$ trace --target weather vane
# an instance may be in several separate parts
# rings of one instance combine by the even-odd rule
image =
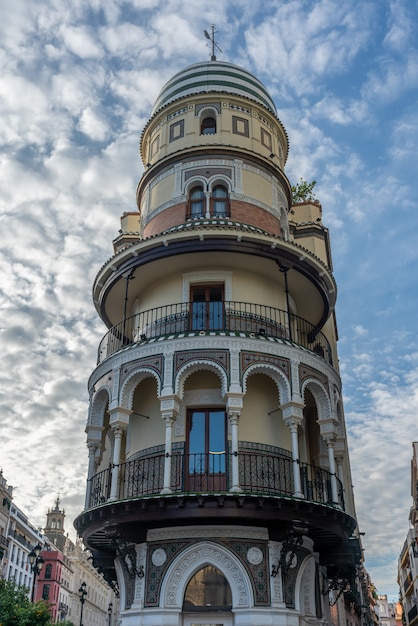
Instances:
[[[221,53],[223,53],[219,46],[218,45],[215,41],[215,33],[218,31],[215,31],[215,27],[212,23],[211,28],[211,34],[209,34],[207,30],[204,30],[204,34],[206,38],[210,41],[211,41],[212,47],[211,61],[216,61],[215,49],[219,51]]]

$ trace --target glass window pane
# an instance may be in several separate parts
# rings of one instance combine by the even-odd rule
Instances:
[[[193,411],[190,416],[189,429],[189,473],[203,473],[205,470],[205,431],[206,419],[205,412],[197,411]]]
[[[225,472],[225,415],[224,411],[211,411],[209,415],[209,455],[210,473],[221,473]]]
[[[185,592],[183,608],[189,610],[198,609],[204,607],[207,611],[224,609],[230,609],[232,605],[232,596],[230,587],[227,580],[219,569],[212,565],[208,565],[197,572],[193,575],[188,584]]]

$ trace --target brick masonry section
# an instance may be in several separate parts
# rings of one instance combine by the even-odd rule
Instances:
[[[250,203],[235,200],[231,200],[230,207],[231,214],[230,219],[237,222],[255,226],[271,234],[281,236],[281,230],[279,220],[270,213],[259,207],[255,206]],[[186,203],[181,203],[167,209],[156,216],[145,226],[143,234],[144,238],[159,234],[165,230],[186,222]]]

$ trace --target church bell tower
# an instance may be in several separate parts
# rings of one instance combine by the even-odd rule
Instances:
[[[350,473],[338,361],[335,310],[336,292],[328,233],[318,201],[293,204],[291,186],[284,171],[290,143],[271,96],[259,80],[243,68],[213,58],[180,71],[163,86],[139,141],[144,171],[136,193],[137,210],[123,214],[112,257],[100,269],[93,285],[94,306],[107,329],[99,344],[97,365],[89,380],[90,403],[87,427],[89,462],[85,507],[74,524],[94,557],[94,563],[120,591],[121,625],[285,625],[334,623],[336,610],[345,624],[345,610],[356,617],[360,601],[356,578],[361,559]]]

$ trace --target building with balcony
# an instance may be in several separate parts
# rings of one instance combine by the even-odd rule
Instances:
[[[90,405],[86,432],[89,460],[85,507],[74,525],[106,578],[120,590],[120,625],[277,624],[357,624],[361,613],[358,578],[361,556],[352,488],[337,352],[336,293],[329,238],[319,202],[292,203],[291,186],[284,170],[289,148],[288,138],[269,93],[257,78],[238,66],[214,60],[181,70],[162,88],[139,143],[144,172],[137,189],[137,210],[123,214],[112,257],[100,269],[93,285],[94,304],[107,329],[99,345],[97,365],[89,380]]]
[[[10,518],[10,512],[13,495],[13,487],[7,484],[7,482],[3,475],[2,469],[0,472],[0,578],[4,578],[7,559],[8,557],[8,546],[9,542],[8,537],[8,530]]]
[[[412,442],[413,454],[411,462],[411,494],[413,502],[410,512],[409,519],[411,526],[401,552],[398,563],[398,581],[406,625],[411,626],[418,623],[418,542],[417,538],[418,526],[418,442]]]
[[[9,524],[7,536],[8,542],[8,556],[5,565],[5,578],[8,580],[14,580],[17,585],[23,586],[28,589],[28,597],[30,597],[35,582],[35,593],[38,579],[34,580],[34,575],[28,557],[37,544],[43,545],[43,536],[41,530],[36,528],[30,523],[26,514],[19,508],[15,504],[11,503]]]

